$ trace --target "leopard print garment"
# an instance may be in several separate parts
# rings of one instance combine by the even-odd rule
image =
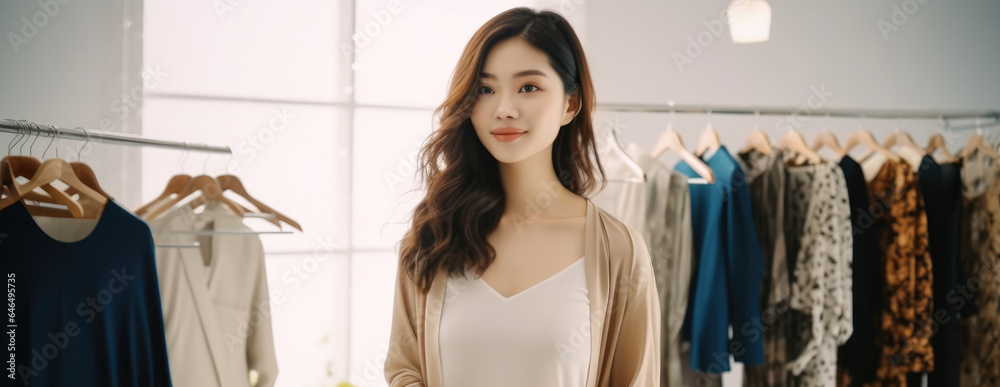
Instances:
[[[964,197],[962,253],[966,279],[957,289],[956,302],[962,304],[969,301],[977,306],[978,313],[968,317],[963,316],[961,333],[963,353],[961,372],[961,386],[1000,386],[1000,163],[977,151],[964,160],[963,171],[963,193]]]
[[[815,165],[787,167],[786,203],[787,209],[785,225],[787,252],[792,275],[790,304],[791,328],[792,334],[789,338],[791,386],[836,386],[837,346],[846,342],[853,332],[853,308],[851,261],[853,254],[853,237],[847,188],[843,172],[835,162]]]
[[[878,233],[881,261],[885,282],[883,291],[885,303],[882,308],[881,326],[878,338],[882,353],[875,380],[867,386],[906,386],[908,373],[928,372],[933,370],[934,361],[930,338],[933,333],[933,315],[932,263],[928,248],[928,234],[922,194],[914,171],[905,161],[888,160],[882,167],[874,179],[869,183],[870,213],[875,220],[871,231]]]

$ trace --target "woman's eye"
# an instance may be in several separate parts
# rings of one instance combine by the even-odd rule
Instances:
[[[493,93],[493,91],[490,87],[485,85],[481,85],[478,90],[479,94],[489,94]],[[522,86],[521,91],[528,92],[530,93],[539,89],[538,87],[534,85],[529,84],[527,85]],[[530,89],[526,90],[526,88],[532,88],[534,89]]]

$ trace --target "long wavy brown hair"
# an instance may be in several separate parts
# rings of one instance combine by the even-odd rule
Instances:
[[[570,123],[561,127],[553,145],[553,167],[562,185],[570,191],[584,197],[599,184],[606,185],[605,175],[597,154],[592,119],[595,103],[595,94],[588,67],[580,41],[569,23],[557,13],[518,7],[506,11],[492,18],[477,31],[464,49],[453,74],[447,98],[433,113],[441,118],[439,128],[431,134],[419,152],[419,175],[426,184],[426,195],[414,210],[411,227],[401,241],[400,266],[425,294],[428,290],[438,270],[447,270],[449,274],[459,274],[470,268],[483,272],[495,260],[495,249],[487,243],[487,237],[497,226],[505,209],[505,194],[499,174],[498,162],[478,139],[470,119],[471,110],[476,101],[481,72],[487,55],[496,44],[510,38],[521,38],[547,55],[550,64],[561,78],[566,94],[579,99],[580,111]]]

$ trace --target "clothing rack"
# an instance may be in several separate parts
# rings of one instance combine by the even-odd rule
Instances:
[[[123,145],[140,146],[148,146],[172,149],[216,153],[222,153],[232,155],[231,149],[227,146],[217,146],[152,139],[130,134],[109,132],[79,128],[73,129],[61,128],[50,125],[39,125],[29,121],[5,119],[0,121],[0,132],[13,133],[25,133],[52,137]]]
[[[969,120],[992,119],[994,122],[978,123],[974,125],[948,126],[949,129],[961,130],[966,129],[974,129],[979,126],[1000,124],[1000,110],[962,111],[934,111],[855,109],[811,108],[805,106],[796,108],[750,107],[700,105],[648,104],[599,104],[596,109],[607,111],[631,112],[668,113],[746,115],[801,116],[819,117],[893,119],[929,119],[942,120],[948,125],[948,121],[961,120]]]

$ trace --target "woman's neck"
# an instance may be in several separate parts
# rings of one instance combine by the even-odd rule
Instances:
[[[582,198],[567,189],[561,184],[553,167],[552,158],[551,145],[534,156],[516,163],[500,163],[499,170],[506,197],[504,217],[518,217],[530,219],[569,218],[582,216],[579,210]]]

